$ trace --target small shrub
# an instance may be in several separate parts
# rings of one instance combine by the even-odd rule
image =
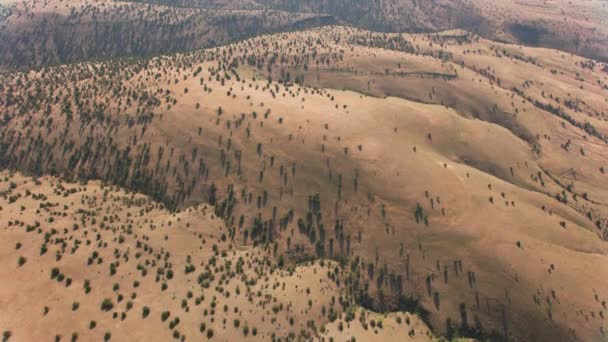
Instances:
[[[104,311],[108,311],[112,310],[114,306],[112,300],[108,298],[104,299],[101,305],[101,310]]]
[[[18,266],[21,267],[27,262],[27,259],[25,257],[21,256],[20,256],[18,260]]]
[[[51,279],[54,279],[58,277],[60,272],[59,273],[59,269],[55,267],[51,271]]]
[[[142,310],[142,316],[144,319],[148,317],[150,313],[150,311],[149,307],[145,306],[144,306]]]

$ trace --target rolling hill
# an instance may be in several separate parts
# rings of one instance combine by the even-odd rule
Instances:
[[[523,341],[600,341],[606,337],[607,259],[607,140],[608,68],[603,63],[556,50],[520,46],[488,40],[468,31],[454,30],[428,34],[379,33],[343,26],[330,26],[295,32],[264,35],[221,47],[152,58],[80,63],[0,75],[2,122],[0,129],[0,166],[32,176],[52,175],[74,184],[95,180],[103,182],[80,190],[81,203],[111,184],[145,194],[163,205],[145,201],[123,213],[122,194],[93,207],[127,221],[98,237],[121,258],[120,234],[136,228],[155,242],[152,249],[166,248],[186,268],[188,254],[195,258],[196,272],[178,283],[192,282],[214,253],[191,236],[224,233],[221,246],[268,259],[258,271],[266,275],[275,264],[277,275],[264,284],[298,282],[284,271],[295,266],[308,283],[323,284],[316,297],[327,310],[331,298],[345,297],[338,315],[348,326],[305,311],[306,303],[291,306],[310,320],[301,336],[324,338],[324,332],[344,331],[361,336],[370,330],[353,320],[353,312],[368,310],[389,317],[388,329],[407,329],[409,338],[455,337]],[[25,221],[26,229],[6,229],[8,247],[23,239],[32,250],[24,258],[43,264],[41,278],[48,279],[48,268],[82,264],[87,252],[56,260],[40,255],[27,226],[46,219],[18,219],[21,200],[25,213],[35,207],[26,191],[31,181],[16,175],[15,186],[4,180],[6,221]],[[174,217],[182,219],[175,234],[161,240],[168,223],[158,233],[151,229]],[[66,239],[100,229],[95,223],[74,233],[65,220]],[[79,207],[65,202],[66,220],[81,220]],[[129,336],[140,320],[127,321],[113,336]],[[416,328],[398,325],[405,312],[416,313]],[[190,338],[198,327],[190,319],[176,330]],[[272,302],[281,293],[266,287],[257,294]],[[2,259],[26,273],[29,260],[20,267],[12,252]],[[213,332],[229,340],[229,321],[224,328],[214,325]],[[48,194],[58,181],[39,184]],[[258,323],[267,340],[270,326]],[[106,289],[113,279],[98,276]],[[329,267],[329,271],[312,276],[319,267]],[[33,228],[42,234],[54,225]],[[45,215],[46,203],[33,215]],[[15,337],[23,329],[12,328]]]
[[[14,199],[2,203],[2,270],[3,284],[0,295],[3,311],[0,321],[6,338],[19,341],[56,339],[85,340],[211,340],[307,338],[318,335],[328,338],[347,339],[356,334],[348,331],[358,329],[357,336],[373,333],[389,337],[396,333],[409,341],[430,341],[432,336],[417,316],[410,314],[380,315],[349,305],[349,316],[357,315],[357,322],[343,312],[346,298],[341,295],[340,274],[336,265],[330,262],[300,265],[287,269],[279,268],[270,250],[257,247],[234,246],[227,238],[228,231],[221,220],[215,217],[208,206],[198,206],[179,213],[168,212],[162,205],[143,196],[97,182],[71,184],[52,178],[34,179],[2,172],[2,194]]]

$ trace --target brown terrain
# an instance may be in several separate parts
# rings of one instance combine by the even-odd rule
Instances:
[[[465,338],[496,341],[605,341],[608,337],[608,145],[608,65],[557,50],[499,43],[460,29],[428,34],[379,33],[341,26],[329,26],[297,32],[264,35],[222,47],[152,58],[80,63],[0,75],[0,167],[9,170],[2,174],[0,224],[4,284],[0,292],[0,325],[13,341],[79,337],[90,339],[144,340],[154,338],[238,340],[242,339],[421,340]],[[150,307],[150,317],[142,317],[143,307]],[[91,294],[82,286],[88,279]]]
[[[24,69],[49,65],[125,57],[142,57],[210,47],[244,39],[264,33],[290,31],[339,23],[365,29],[388,32],[431,32],[453,29],[463,29],[493,40],[559,49],[608,63],[608,3],[603,0],[431,0],[229,0],[126,0],[122,1],[82,0],[1,0],[0,5],[0,69]]]
[[[333,22],[332,18],[306,13],[290,13],[278,11],[186,8],[119,1],[91,0],[76,1],[60,0],[35,0],[10,3],[3,8],[0,1],[0,69],[26,68],[95,59],[109,59],[117,57],[139,57],[207,47],[254,36],[261,33],[308,27],[327,22]]]
[[[4,280],[0,291],[1,321],[7,339],[21,341],[67,340],[117,340],[121,341],[150,340],[264,340],[316,336],[344,340],[356,335],[399,336],[401,341],[431,341],[430,332],[415,314],[404,313],[380,315],[355,307],[341,294],[343,274],[335,262],[312,262],[288,268],[279,267],[271,249],[233,244],[228,237],[230,232],[207,205],[192,207],[182,212],[172,213],[147,197],[95,182],[89,183],[66,183],[52,178],[34,179],[2,172],[1,186],[9,201],[2,201],[1,275]]]

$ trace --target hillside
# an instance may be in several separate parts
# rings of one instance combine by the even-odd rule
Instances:
[[[98,179],[150,195],[170,209],[185,212],[203,202],[225,224],[227,242],[272,251],[272,257],[290,266],[311,260],[336,260],[344,276],[337,293],[348,293],[355,304],[377,312],[417,312],[437,336],[524,341],[596,341],[604,339],[608,273],[606,152],[608,87],[606,65],[562,52],[493,42],[462,30],[433,34],[387,34],[334,26],[300,32],[265,35],[223,47],[149,59],[76,64],[3,75],[0,81],[4,117],[0,132],[0,166],[29,174],[62,176],[72,181]]]
[[[342,275],[332,262],[304,264],[287,269],[278,267],[270,249],[233,244],[227,237],[228,231],[207,205],[193,207],[183,212],[171,213],[147,197],[97,182],[73,184],[50,178],[33,179],[2,171],[0,183],[1,199],[0,263],[3,285],[0,289],[0,328],[9,341],[78,340],[130,341],[139,340],[262,340],[319,336],[343,340],[369,333],[377,337],[399,335],[401,341],[430,341],[432,336],[417,316],[409,314],[378,315],[349,304],[340,282]]]
[[[4,12],[0,3],[0,70],[23,69],[82,61],[110,59],[120,57],[143,57],[220,45],[237,40],[252,37],[261,33],[307,28],[316,25],[333,22],[332,18],[311,14],[288,13],[280,11],[204,9],[140,4],[121,1],[81,0],[35,0],[14,3],[5,7]]]
[[[608,62],[608,5],[602,0],[571,1],[557,0],[498,1],[494,0],[382,0],[378,1],[358,0],[242,0],[234,1],[200,0],[134,0],[130,1],[72,0],[37,0],[15,1],[0,2],[0,69],[20,69],[91,60],[105,60],[120,57],[142,57],[197,49],[221,45],[266,33],[289,31],[340,23],[360,28],[388,32],[434,32],[451,29],[464,29],[490,39],[532,46],[540,46],[559,49],[601,61]]]
[[[436,0],[432,1],[396,0],[367,1],[363,0],[306,0],[302,1],[282,0],[257,0],[271,8],[300,12],[329,13],[349,23],[361,28],[390,32],[435,31],[458,28],[474,32],[486,38],[527,45],[548,47],[563,50],[599,60],[608,61],[608,29],[605,24],[608,20],[608,5],[605,1],[531,0],[522,1],[514,0],[497,1],[493,0]]]

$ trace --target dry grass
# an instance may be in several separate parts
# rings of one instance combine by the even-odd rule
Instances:
[[[85,185],[66,183],[52,178],[34,179],[2,172],[0,187],[4,190],[11,188],[9,196],[22,195],[14,202],[2,201],[0,257],[2,285],[0,295],[0,327],[11,332],[10,341],[48,340],[60,335],[61,339],[99,340],[109,331],[112,340],[130,340],[171,339],[232,341],[237,340],[267,340],[276,337],[332,336],[338,340],[347,339],[349,332],[330,328],[319,332],[330,319],[336,327],[343,321],[340,286],[333,280],[334,262],[308,263],[288,269],[278,269],[271,253],[263,248],[235,245],[225,239],[228,232],[222,221],[210,214],[208,206],[199,206],[174,214],[144,196],[94,182]],[[377,336],[392,335],[397,328],[417,333],[416,341],[429,340],[428,330],[416,316],[405,315],[400,325],[386,320],[387,329],[375,329]],[[18,267],[16,255],[27,257],[27,263]],[[360,321],[356,320],[348,325],[365,332]],[[194,272],[184,273],[188,265],[194,266]],[[110,272],[112,263],[118,265],[115,273]],[[170,314],[162,321],[164,311]],[[110,304],[103,309],[104,300]]]
[[[64,66],[31,73],[3,75],[5,125],[0,131],[2,165],[32,173],[56,173],[72,179],[99,178],[148,193],[172,208],[182,208],[183,222],[190,222],[188,208],[201,202],[214,202],[217,226],[230,233],[226,242],[238,253],[266,255],[274,265],[282,254],[287,266],[308,259],[333,259],[344,262],[339,272],[345,276],[339,287],[320,287],[319,302],[346,294],[351,301],[379,311],[422,309],[417,305],[400,305],[399,297],[415,300],[428,312],[432,330],[438,335],[507,335],[514,340],[597,340],[603,338],[607,282],[606,209],[606,105],[608,90],[603,64],[557,51],[495,43],[458,30],[432,35],[377,34],[338,26],[302,32],[264,36],[222,48],[128,63],[113,62]],[[207,252],[189,231],[166,228],[171,213],[163,211],[140,217],[166,226],[147,233],[162,242],[163,229],[172,229],[167,242],[155,248],[175,248],[175,266],[188,254],[203,261]],[[324,336],[320,329],[327,322],[317,305],[307,313],[302,302],[297,316],[315,320],[318,332],[308,329],[314,336]],[[25,272],[38,263],[34,255],[9,250],[9,262],[16,267],[20,253],[28,260],[18,271]],[[392,315],[387,320],[388,339],[414,328],[393,324]],[[355,320],[342,336],[367,336]],[[177,328],[190,338],[198,327],[192,321]],[[208,234],[215,228],[202,217],[200,233]],[[413,338],[429,336],[421,325]],[[336,322],[326,326],[329,333],[339,328]],[[87,306],[82,298],[75,298],[84,312]],[[25,240],[22,248],[40,249]],[[270,335],[259,321],[259,334]],[[99,314],[101,296],[92,310]],[[26,224],[36,219],[24,213]],[[333,284],[319,271],[324,284]],[[72,299],[67,301],[64,310],[71,310]],[[40,278],[49,279],[45,269]],[[175,273],[183,277],[182,266]],[[309,266],[300,272],[314,272]]]

